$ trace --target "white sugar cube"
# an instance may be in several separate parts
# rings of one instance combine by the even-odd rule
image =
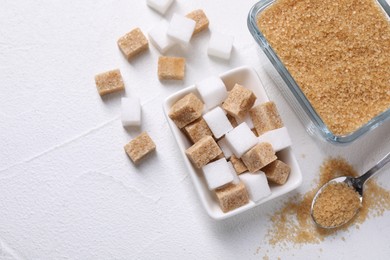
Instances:
[[[202,168],[209,190],[213,190],[229,183],[233,181],[233,176],[227,162],[225,158],[223,158],[216,161],[210,163],[206,165]]]
[[[240,180],[236,172],[232,163],[230,162],[228,162],[228,165],[231,173],[233,177],[233,179],[232,183],[234,184],[238,184],[240,181]]]
[[[209,42],[208,51],[208,55],[227,60],[230,59],[231,51],[232,51],[234,38],[231,36],[223,34],[216,32],[212,32],[212,34]]]
[[[267,142],[271,144],[275,152],[278,152],[290,146],[291,146],[291,140],[288,132],[286,127],[282,127],[274,130],[269,131],[265,133],[258,137],[258,142]]]
[[[140,126],[141,122],[141,107],[140,102],[138,98],[122,98],[121,101],[121,119],[123,126]]]
[[[187,46],[191,38],[195,28],[196,24],[197,23],[193,20],[180,15],[174,14],[169,24],[167,34],[172,40],[181,44],[185,46]]]
[[[149,38],[152,44],[157,48],[160,53],[165,53],[168,49],[174,45],[174,42],[167,36],[168,24],[167,22],[163,21],[154,27],[148,32]]]
[[[250,149],[258,143],[258,139],[257,138],[245,122],[239,125],[233,129],[233,130],[226,134],[225,138],[235,156],[239,158]]]
[[[211,109],[217,106],[222,104],[222,102],[226,99],[228,95],[225,84],[224,83],[219,77],[214,76],[205,79],[196,84],[197,88],[198,91],[202,99],[205,104],[207,109]]]
[[[217,107],[206,113],[203,117],[213,134],[215,138],[219,138],[226,134],[228,132],[233,129],[233,128],[224,111],[221,107]]]
[[[244,173],[240,175],[239,174],[239,178],[245,185],[249,194],[250,199],[256,203],[263,199],[267,197],[271,194],[271,192],[266,176],[264,172],[258,171],[260,172],[252,173]]]
[[[168,9],[172,4],[174,0],[147,0],[146,2],[149,7],[150,7],[161,14],[163,14],[164,15]]]
[[[245,119],[240,119],[236,118],[236,120],[239,124],[243,122],[245,122],[251,130],[252,128],[253,130],[254,126],[253,122],[250,116],[249,117],[249,113],[248,115],[243,118]]]
[[[233,153],[232,152],[226,140],[226,138],[220,138],[222,139],[217,142],[225,157],[226,159],[230,158]]]

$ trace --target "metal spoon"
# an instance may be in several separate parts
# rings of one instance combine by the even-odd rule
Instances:
[[[310,212],[312,218],[317,225],[323,228],[330,229],[339,227],[349,222],[359,211],[360,207],[356,210],[354,215],[343,223],[339,225],[335,226],[323,226],[317,222],[313,214],[313,207],[318,197],[324,189],[327,186],[332,183],[341,183],[343,182],[350,186],[354,188],[359,195],[360,199],[360,203],[362,203],[363,197],[363,190],[364,184],[382,168],[388,163],[390,162],[390,152],[385,157],[381,159],[378,163],[364,174],[359,177],[353,178],[355,177],[344,176],[335,178],[324,184],[317,192],[314,197],[312,201]]]

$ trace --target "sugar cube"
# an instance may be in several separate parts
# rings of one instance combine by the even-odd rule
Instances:
[[[241,156],[258,143],[258,141],[256,137],[246,123],[244,122],[239,125],[225,135],[226,141],[234,154],[235,154],[236,157],[241,158]]]
[[[213,133],[214,137],[218,139],[228,132],[233,129],[233,128],[226,116],[224,112],[220,107],[217,107],[206,113],[203,117],[206,122]]]
[[[271,144],[275,152],[278,152],[290,146],[291,146],[291,140],[288,132],[286,127],[282,127],[274,130],[271,130],[265,133],[258,137],[258,142],[266,142]]]
[[[148,32],[149,38],[152,44],[157,48],[160,53],[164,53],[170,48],[174,45],[174,43],[167,35],[168,24],[164,21],[162,21]]]
[[[141,107],[139,99],[134,97],[132,98],[122,98],[121,101],[121,119],[123,126],[139,126],[141,123]]]
[[[181,44],[185,46],[187,46],[191,38],[194,31],[196,25],[195,21],[189,18],[174,14],[169,24],[167,34],[172,40]]]
[[[118,45],[121,51],[125,57],[129,60],[138,54],[142,52],[147,50],[149,48],[148,41],[147,39],[139,28],[136,28],[131,31],[120,38],[117,42]]]
[[[210,136],[206,136],[197,142],[186,150],[186,154],[190,160],[197,168],[201,168],[212,160],[214,159],[222,153],[221,149],[218,146],[214,139]]]
[[[116,92],[123,91],[125,88],[121,74],[119,69],[115,69],[117,70],[106,71],[108,72],[101,73],[95,76],[95,81],[98,92],[101,96],[112,93]]]
[[[233,176],[230,171],[230,169],[227,162],[225,158],[224,158],[217,160],[206,165],[202,167],[203,172],[206,182],[208,186],[209,190],[213,190],[229,183],[233,181]]]
[[[202,117],[198,119],[186,126],[185,126],[184,130],[187,135],[193,143],[195,143],[201,139],[206,136],[212,136],[212,133],[210,129],[204,119]]]
[[[261,104],[254,107],[249,111],[249,113],[259,136],[268,131],[279,128],[283,127],[283,123],[278,111],[274,102],[268,102]]]
[[[291,170],[290,166],[279,160],[277,160],[264,167],[262,170],[265,174],[268,180],[276,184],[282,185],[285,184],[288,178],[291,171]]]
[[[146,132],[142,133],[127,144],[126,144],[124,148],[127,154],[130,158],[135,164],[139,163],[145,157],[156,149],[156,145]]]
[[[229,169],[231,174],[232,174],[233,178],[232,184],[233,182],[233,184],[237,184],[241,181],[240,180],[238,176],[232,163],[229,161],[228,163],[227,161]]]
[[[215,190],[216,195],[220,206],[222,211],[226,213],[227,212],[233,210],[242,206],[248,203],[249,202],[249,198],[247,190],[245,186],[242,182],[237,183],[239,184],[234,184],[232,183],[225,186],[221,188]]]
[[[149,7],[150,7],[159,13],[163,15],[164,15],[169,8],[172,4],[174,0],[147,0],[146,2]]]
[[[203,109],[203,104],[201,100],[196,96],[192,93],[185,96],[173,104],[169,112],[169,116],[175,123],[180,129],[192,122],[201,117]]]
[[[230,59],[231,53],[233,46],[233,42],[234,38],[231,36],[222,34],[217,32],[213,32],[210,39],[208,49],[208,55],[227,60]]]
[[[186,15],[186,17],[191,19],[195,21],[196,23],[195,29],[193,34],[196,34],[202,31],[207,29],[209,25],[209,21],[207,17],[202,9],[199,9],[195,10]]]
[[[226,138],[222,138],[217,142],[223,153],[225,158],[230,158],[233,153],[232,152],[226,140]]]
[[[249,170],[248,169],[240,158],[238,158],[233,154],[230,158],[230,162],[231,162],[237,174],[240,174],[245,172]]]
[[[252,91],[238,84],[236,84],[233,88],[229,93],[228,97],[227,98],[224,102],[222,106],[222,108],[226,110],[227,113],[237,118],[242,119],[246,116],[247,112],[251,109],[256,100],[256,97]],[[254,126],[250,126],[251,129]]]
[[[172,57],[160,56],[158,62],[158,76],[160,80],[182,80],[184,79],[185,71],[185,59],[181,57]]]
[[[244,183],[247,189],[249,196],[252,201],[256,203],[267,197],[272,194],[266,177],[264,173],[260,171],[259,172],[253,173],[246,173],[242,174],[239,176],[240,180]]]
[[[224,82],[218,77],[214,76],[205,79],[196,84],[197,89],[204,103],[205,103],[206,109],[211,109],[221,104],[227,97],[227,91]]]
[[[244,163],[250,172],[255,172],[259,170],[277,159],[277,158],[271,144],[267,143],[259,143],[243,155],[241,158]]]

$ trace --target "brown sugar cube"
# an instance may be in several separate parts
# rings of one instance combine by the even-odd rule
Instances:
[[[185,132],[189,138],[193,143],[195,143],[201,139],[206,136],[212,136],[212,133],[205,120],[202,117],[191,123],[184,128]]]
[[[156,149],[156,145],[146,132],[142,133],[127,144],[126,144],[124,148],[127,154],[134,163],[136,164],[146,156],[150,153],[154,151]]]
[[[95,76],[95,81],[98,92],[101,96],[112,93],[122,91],[125,89],[124,83],[119,69],[115,69],[115,70],[108,71],[103,73],[101,73]]]
[[[195,167],[200,168],[202,167],[218,156],[222,153],[222,151],[217,144],[214,139],[210,136],[206,136],[197,142],[186,150],[186,154],[191,161],[195,166]]]
[[[172,57],[160,56],[158,62],[158,76],[160,80],[182,80],[184,79],[185,71],[185,59],[181,57]]]
[[[148,41],[147,39],[139,28],[136,28],[131,31],[120,38],[118,39],[117,43],[121,51],[125,57],[129,60],[138,54],[142,52],[147,50],[149,47]]]
[[[203,10],[199,9],[197,10],[195,10],[187,14],[186,17],[195,21],[196,23],[196,25],[193,34],[194,35],[208,28],[209,24],[209,21]]]
[[[278,111],[274,102],[268,102],[261,104],[254,107],[249,111],[250,116],[252,120],[258,135],[261,135],[266,132],[272,130],[283,127],[283,123]]]
[[[273,183],[281,185],[285,184],[288,178],[291,171],[291,170],[290,166],[279,160],[276,160],[265,167],[261,170],[266,174],[268,180],[273,182]]]
[[[229,121],[233,127],[234,128],[238,126],[237,120],[232,116],[228,114],[226,115]]]
[[[202,114],[204,104],[197,96],[191,93],[185,96],[181,99],[176,102],[171,108],[169,112],[169,116],[175,123],[180,129],[199,118]]]
[[[239,184],[234,184],[232,183],[225,186],[221,188],[215,190],[216,195],[220,206],[223,212],[227,212],[233,210],[242,206],[248,203],[249,202],[249,198],[247,190],[245,186],[242,182],[237,183]]]
[[[245,172],[249,170],[248,169],[240,158],[238,158],[233,154],[230,159],[231,162],[237,174],[240,174]]]
[[[252,91],[238,84],[235,84],[235,85],[228,95],[228,96],[221,107],[229,114],[237,118],[244,118],[245,115],[253,105],[256,99],[256,97]]]
[[[250,172],[255,172],[259,170],[277,159],[275,153],[271,144],[267,143],[263,142],[265,143],[260,143],[255,146],[252,148],[241,157],[242,160]]]

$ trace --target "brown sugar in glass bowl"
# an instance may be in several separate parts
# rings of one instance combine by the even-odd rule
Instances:
[[[381,5],[375,0],[343,0],[337,1],[325,0],[321,1],[315,0],[262,0],[252,8],[249,18],[249,29],[268,57],[280,74],[286,69],[287,76],[280,75],[287,84],[292,82],[293,88],[299,92],[293,96],[302,95],[304,102],[299,101],[301,106],[307,105],[306,110],[313,114],[311,119],[317,119],[317,127],[322,124],[328,134],[332,135],[331,139],[337,142],[339,138],[355,135],[340,142],[351,142],[359,136],[355,132],[363,133],[369,130],[363,127],[372,128],[377,126],[379,121],[390,118],[390,21],[388,15],[390,9],[385,1],[378,0]],[[293,91],[292,87],[288,86]]]

